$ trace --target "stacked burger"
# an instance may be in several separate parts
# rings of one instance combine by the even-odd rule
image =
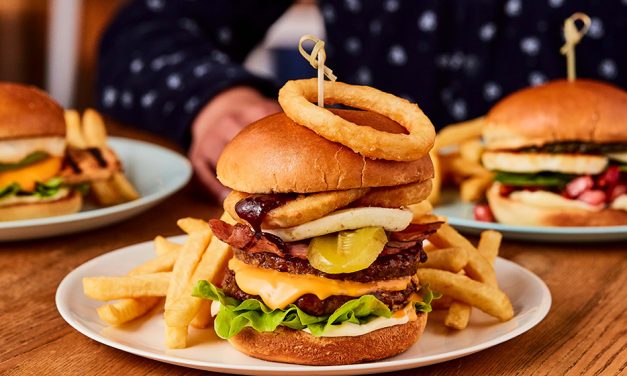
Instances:
[[[502,100],[488,113],[483,134],[486,150],[482,156],[483,166],[495,172],[496,183],[487,191],[487,199],[495,218],[502,223],[520,225],[559,226],[598,226],[627,225],[627,92],[616,87],[600,82],[580,79],[573,82],[559,80],[517,92]]]
[[[431,190],[433,167],[428,155],[422,155],[410,161],[396,161],[368,158],[339,143],[333,142],[294,121],[284,113],[277,113],[249,125],[226,146],[217,166],[217,174],[222,183],[233,190],[224,203],[224,209],[235,220],[232,224],[219,220],[209,221],[215,236],[232,246],[234,253],[220,287],[202,281],[197,287],[194,295],[213,300],[211,313],[216,316],[214,326],[218,335],[246,354],[266,360],[313,365],[349,364],[386,358],[404,351],[418,340],[425,327],[432,294],[415,276],[418,264],[426,258],[421,241],[439,228],[440,222],[412,223],[413,214],[407,207],[425,200]],[[362,127],[394,134],[407,134],[406,130],[395,121],[371,111],[333,109],[332,114]],[[430,123],[425,132],[432,142],[433,129]]]

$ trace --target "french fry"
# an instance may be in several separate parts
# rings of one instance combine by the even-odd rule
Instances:
[[[144,298],[124,299],[111,304],[107,304],[97,308],[97,312],[101,320],[106,322],[111,325],[120,325],[143,315],[157,305],[161,298],[153,297],[142,297]]]
[[[457,247],[450,248],[436,249],[434,250],[426,251],[428,257],[426,262],[419,264],[419,268],[429,268],[445,270],[457,273],[465,267],[468,261],[468,253],[465,248]]]
[[[441,190],[443,173],[439,155],[438,150],[433,147],[429,154],[430,154],[431,160],[433,164],[434,174],[432,181],[432,189],[426,201],[427,201],[433,205],[435,205],[439,202]]]
[[[200,329],[204,329],[210,326],[213,321],[213,317],[211,314],[211,308],[212,302],[208,300],[201,300],[200,306],[196,315],[190,324],[194,327]]]
[[[468,304],[461,302],[457,301],[453,301],[450,306],[444,320],[444,325],[451,328],[459,330],[465,329],[468,325],[472,307]]]
[[[484,197],[486,191],[493,182],[493,174],[489,173],[487,174],[482,174],[474,176],[462,181],[460,184],[460,195],[463,201],[468,202],[476,201]]]
[[[188,217],[189,218],[182,218],[177,221],[177,225],[184,231],[189,234],[191,234],[194,232],[210,231],[210,227],[207,221],[202,220]]]
[[[466,276],[445,271],[434,269],[418,268],[417,275],[420,281],[429,284],[430,288],[454,299],[476,307],[488,314],[497,318],[503,321],[510,320],[513,316],[513,308],[509,299],[502,291],[495,287],[474,280]]]
[[[478,251],[489,263],[493,265],[495,260],[498,255],[499,250],[502,238],[502,233],[492,230],[486,230],[481,233],[480,240],[478,246]]]
[[[444,147],[456,145],[466,140],[481,136],[484,125],[484,117],[480,117],[474,119],[449,125],[440,130],[436,136],[434,148],[439,150]]]
[[[132,201],[138,199],[140,196],[135,188],[129,181],[123,173],[118,171],[113,174],[112,178],[111,183],[120,195],[125,201]]]
[[[130,276],[162,272],[167,272],[172,271],[175,262],[177,258],[178,254],[177,252],[169,252],[161,255],[156,258],[138,266],[129,272]]]
[[[178,253],[178,257],[174,265],[171,278],[171,282],[167,291],[164,316],[166,323],[166,345],[170,348],[184,348],[186,345],[187,322],[178,321],[179,313],[178,301],[184,297],[185,293],[189,291],[192,281],[192,276],[196,268],[212,237],[208,223],[206,228],[198,224],[205,221],[186,219],[188,218],[176,222],[183,228],[192,223],[204,229],[190,232],[187,240]]]
[[[442,310],[446,309],[448,310],[453,302],[454,302],[453,298],[449,296],[444,295],[440,298],[432,301],[431,305],[434,310]]]
[[[446,217],[439,216],[431,214],[426,214],[421,216],[420,216],[413,219],[411,223],[416,224],[427,224],[437,222],[446,222]]]
[[[464,178],[477,175],[488,175],[491,173],[480,164],[476,162],[466,160],[460,157],[456,157],[449,160],[447,164],[447,168],[453,176]]]
[[[407,207],[413,214],[413,218],[416,219],[428,214],[431,214],[433,207],[427,200],[424,200],[419,203],[410,205]]]
[[[173,349],[179,349],[187,347],[187,341],[188,327],[186,326],[179,327],[173,326],[167,326],[167,324],[165,328],[166,338],[166,347]]]
[[[86,296],[93,299],[102,301],[131,298],[148,297],[161,297],[166,295],[170,282],[171,273],[162,272],[135,276],[107,277],[89,277],[83,278],[83,289]]]
[[[178,252],[182,246],[177,243],[169,241],[169,240],[162,236],[156,236],[154,240],[154,244],[156,255],[160,256],[166,253],[174,252]]]
[[[477,163],[481,163],[481,156],[483,152],[484,148],[483,144],[479,138],[473,138],[475,139],[470,139],[462,142],[459,146],[459,152],[462,158],[469,161]]]
[[[436,246],[440,248],[455,247],[465,248],[468,253],[468,263],[464,269],[469,277],[480,282],[488,283],[493,286],[496,285],[496,277],[492,266],[480,255],[475,247],[465,238],[449,225],[446,223],[439,227],[437,232],[431,235],[428,240]]]
[[[221,241],[216,237],[212,237],[210,243],[197,266],[191,278],[191,282],[187,285],[178,299],[168,306],[166,318],[166,324],[174,326],[182,326],[190,324],[199,311],[202,300],[192,296],[193,287],[199,280],[207,280],[214,283],[218,282],[216,278],[220,271],[224,269],[228,261],[232,256],[232,251],[229,245]],[[236,222],[225,212],[221,219],[232,224]]]
[[[123,202],[123,199],[114,187],[107,181],[96,181],[91,183],[91,190],[99,203],[104,206],[111,206]]]
[[[82,129],[84,138],[88,147],[106,147],[107,135],[106,128],[103,120],[100,114],[94,110],[89,108],[84,111],[82,121],[83,125]]]
[[[66,125],[66,138],[69,145],[73,147],[82,149],[87,147],[87,146],[82,133],[80,120],[80,116],[76,110],[66,110],[64,114]]]

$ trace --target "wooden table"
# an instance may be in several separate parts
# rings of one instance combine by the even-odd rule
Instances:
[[[219,216],[222,211],[192,184],[156,208],[123,223],[88,232],[49,239],[0,244],[0,374],[19,375],[145,375],[174,374],[201,375],[200,371],[178,367],[142,358],[100,344],[80,334],[64,322],[56,310],[54,299],[55,291],[62,278],[74,268],[99,255],[121,247],[152,239],[156,234],[173,235],[180,233],[175,224],[177,218],[185,216],[212,218]],[[617,375],[627,371],[627,243],[613,243],[556,245],[505,241],[500,255],[533,271],[547,283],[553,295],[553,306],[544,321],[528,332],[503,344],[463,358],[422,368],[396,373],[400,375],[483,375],[506,374],[577,375]],[[169,145],[161,139],[134,131],[115,127],[115,133]]]

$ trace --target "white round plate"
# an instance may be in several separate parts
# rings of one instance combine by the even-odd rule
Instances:
[[[446,361],[477,352],[513,338],[531,329],[545,317],[551,305],[551,295],[546,285],[536,275],[512,262],[500,258],[496,260],[496,272],[499,284],[511,299],[516,315],[511,321],[501,323],[477,310],[473,311],[469,327],[461,331],[449,330],[432,317],[420,341],[403,354],[378,362],[353,365],[316,367],[295,365],[263,361],[243,355],[230,346],[227,341],[218,339],[211,328],[203,330],[190,329],[190,347],[178,351],[164,348],[164,330],[161,310],[120,327],[108,327],[97,317],[96,308],[103,303],[87,299],[82,292],[82,277],[93,276],[121,275],[141,263],[155,257],[152,242],[146,242],[117,250],[94,259],[80,266],[66,276],[57,289],[56,304],[61,316],[77,330],[92,339],[107,345],[130,353],[168,363],[210,371],[257,375],[284,374],[297,375],[345,375],[378,373],[413,368]],[[182,236],[172,240],[183,241]]]
[[[439,215],[446,216],[449,223],[462,233],[476,235],[485,230],[492,229],[501,232],[505,238],[541,242],[579,242],[614,241],[627,239],[627,226],[581,227],[556,227],[522,226],[478,221],[474,219],[473,212],[474,204],[462,202],[456,191],[447,190],[442,192],[441,203],[435,207],[434,212]]]
[[[129,218],[154,206],[183,187],[190,179],[192,172],[191,166],[187,159],[179,154],[159,146],[145,142],[125,138],[109,137],[109,144],[115,151],[122,162],[126,175],[142,196],[137,200],[105,208],[97,208],[87,205],[81,212],[60,216],[16,221],[0,222],[0,241],[9,241],[40,238],[78,232],[108,225]]]

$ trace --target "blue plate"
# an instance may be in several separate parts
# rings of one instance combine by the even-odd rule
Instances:
[[[448,222],[458,230],[463,233],[474,235],[478,235],[481,231],[490,229],[500,231],[506,239],[511,239],[544,242],[582,242],[627,240],[627,226],[583,227],[550,227],[528,226],[508,225],[474,220],[473,213],[474,204],[462,202],[456,192],[451,190],[442,192],[441,204],[433,210],[436,214],[448,217]]]

